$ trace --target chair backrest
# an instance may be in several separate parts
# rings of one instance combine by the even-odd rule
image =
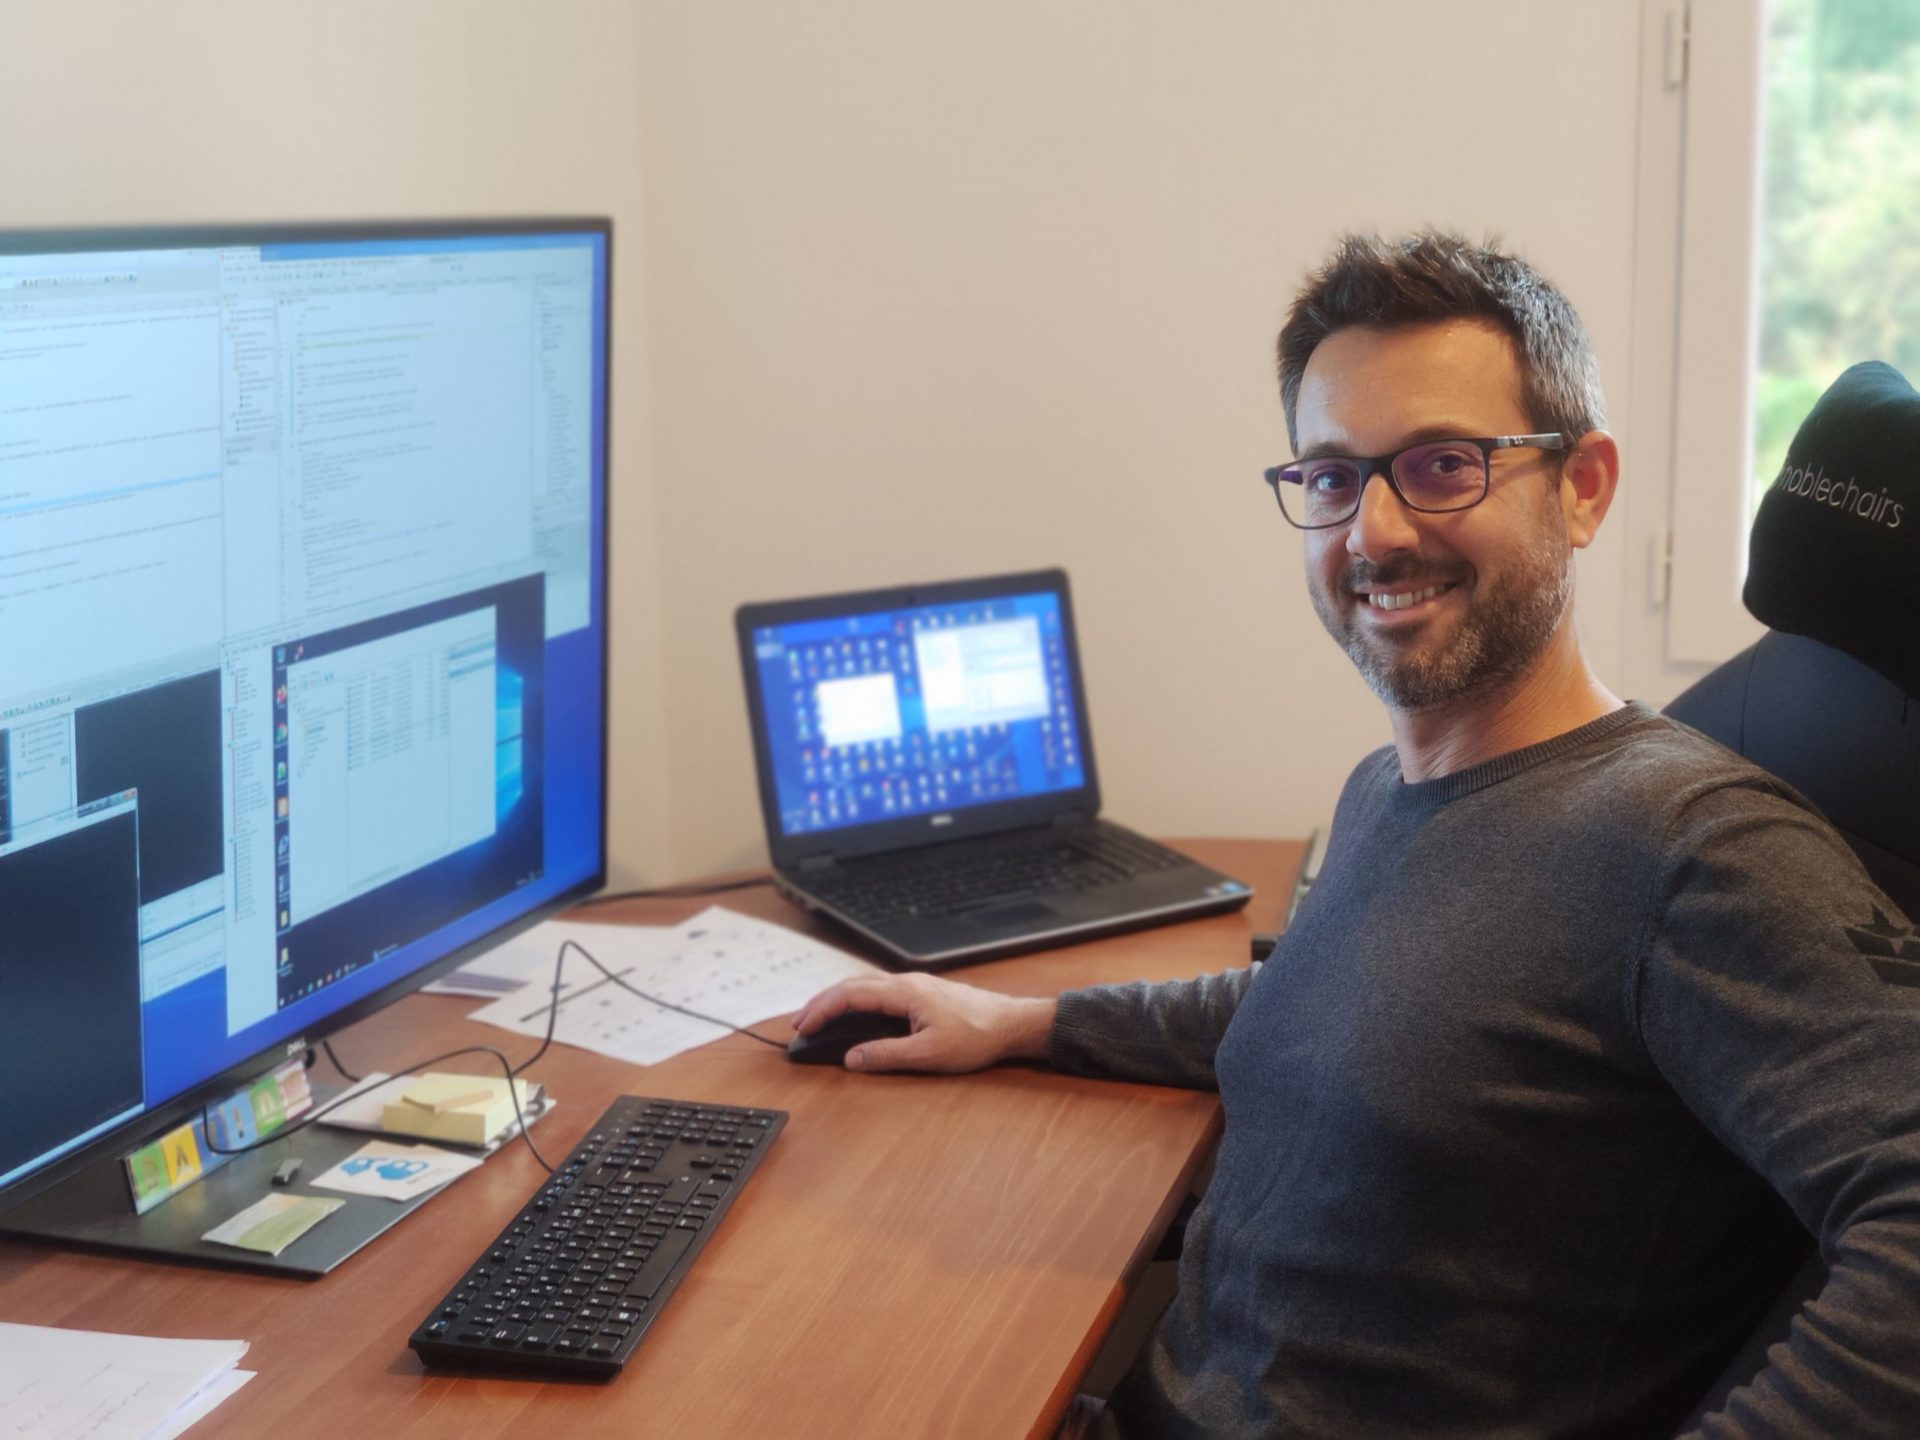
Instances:
[[[1874,670],[1830,646],[1805,637],[1772,632],[1704,678],[1668,705],[1665,713],[1700,730],[1791,785],[1818,806],[1855,851],[1874,880],[1908,916],[1920,915],[1920,702]]]
[[[1920,396],[1890,367],[1869,362],[1844,372],[1803,422],[1752,530],[1745,602],[1758,619],[1776,628],[1675,699],[1665,713],[1701,731],[1788,783],[1822,810],[1861,860],[1872,879],[1907,917],[1920,918],[1920,701],[1911,692],[1920,688],[1920,506],[1912,460],[1920,434]],[[1806,1238],[1806,1261],[1682,1429],[1721,1408],[1728,1394],[1764,1369],[1766,1349],[1786,1338],[1794,1316],[1825,1282],[1826,1270]],[[1793,1255],[1763,1257],[1790,1270]]]
[[[1841,652],[1807,637],[1771,633],[1712,672],[1668,705],[1666,713],[1712,737],[1787,782],[1821,809],[1861,859],[1872,878],[1907,915],[1920,915],[1920,704],[1880,674]],[[1700,1403],[1683,1430],[1722,1407],[1728,1394],[1764,1369],[1767,1348],[1786,1339],[1792,1319],[1825,1282],[1826,1270],[1809,1239],[1803,1242],[1805,1258],[1791,1282]],[[1774,1261],[1791,1270],[1793,1256]]]

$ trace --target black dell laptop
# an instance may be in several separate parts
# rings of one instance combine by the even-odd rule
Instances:
[[[735,616],[769,846],[781,893],[849,929],[898,965],[936,969],[1239,908],[1250,899],[1251,887],[1098,816],[1100,798],[1066,574],[1049,571],[743,606]]]

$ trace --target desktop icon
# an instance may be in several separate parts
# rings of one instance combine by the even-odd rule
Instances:
[[[287,818],[289,814],[289,796],[281,795],[276,798],[276,815],[281,818]]]

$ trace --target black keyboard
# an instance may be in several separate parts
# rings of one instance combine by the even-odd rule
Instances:
[[[408,1344],[427,1364],[516,1368],[604,1378],[617,1374],[681,1281],[787,1118],[786,1113],[624,1095],[612,1103],[587,1135],[413,1333]]]
[[[1065,833],[1042,831],[1023,837],[996,836],[861,860],[806,876],[806,887],[814,896],[855,919],[882,921],[904,915],[947,915],[1032,894],[1073,892],[1121,883],[1146,873],[1191,863],[1185,856],[1118,826],[1097,822]]]

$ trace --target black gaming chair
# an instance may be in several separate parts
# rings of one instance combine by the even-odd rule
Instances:
[[[1907,916],[1920,915],[1920,701],[1850,656],[1806,637],[1772,632],[1707,676],[1667,706],[1667,714],[1700,730],[1787,782],[1820,807],[1861,859],[1874,881]],[[1827,1273],[1809,1239],[1803,1239],[1804,1264],[1694,1414],[1696,1418],[1720,1408],[1729,1392],[1764,1369],[1766,1349],[1785,1340],[1794,1315],[1823,1286]],[[1792,1255],[1771,1261],[1788,1270]]]
[[[1868,364],[1848,371],[1816,406],[1796,437],[1781,478],[1764,502],[1751,535],[1746,607],[1775,629],[1672,701],[1665,713],[1700,730],[1788,783],[1820,808],[1858,855],[1871,877],[1906,917],[1920,918],[1920,697],[1920,545],[1885,524],[1891,500],[1849,513],[1815,498],[1812,476],[1893,477],[1895,485],[1910,485],[1920,397],[1889,367]],[[1793,1317],[1826,1279],[1810,1239],[1800,1237],[1805,1263],[1689,1422],[1720,1408],[1729,1392],[1764,1369],[1766,1348],[1785,1339]],[[1890,511],[1920,528],[1920,503],[1912,516]],[[1790,1271],[1795,1256],[1767,1257]]]
[[[1772,632],[1704,678],[1668,705],[1665,713],[1701,731],[1788,783],[1816,804],[1857,853],[1873,880],[1909,916],[1920,915],[1920,701],[1874,670],[1838,650],[1807,637]],[[1911,621],[1920,627],[1920,608]]]

